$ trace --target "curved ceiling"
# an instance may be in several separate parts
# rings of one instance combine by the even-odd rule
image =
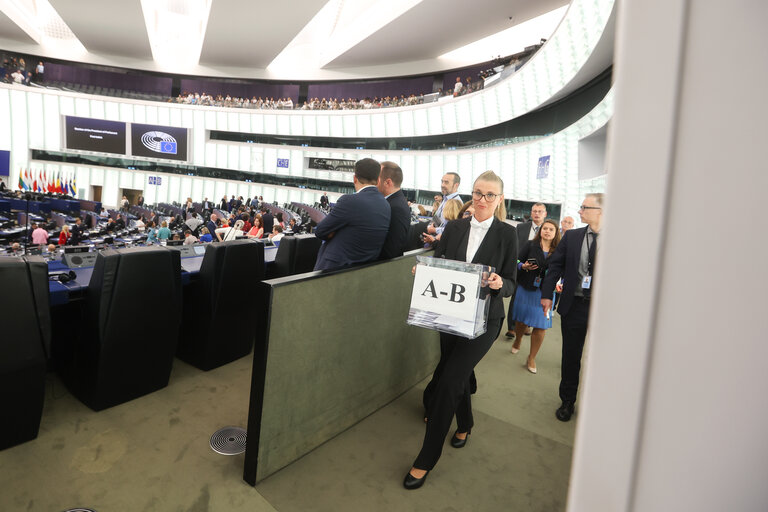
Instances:
[[[0,0],[0,28],[0,48],[17,52],[104,65],[206,76],[308,80],[367,78],[429,73],[490,60],[495,55],[487,55],[472,62],[445,61],[441,55],[566,5],[569,0],[475,0],[471,2],[452,0],[294,0],[287,2],[257,2],[241,0],[186,0],[205,4],[210,9],[207,24],[203,23],[202,48],[198,64],[186,66],[161,65],[153,59],[153,53],[141,0],[47,0],[88,52],[75,57],[62,53],[56,45],[41,44],[19,25],[18,18],[9,11],[17,3],[12,0]],[[341,29],[329,39],[338,39],[336,47],[320,68],[274,69],[268,67],[294,40],[303,38],[311,21],[325,10],[334,12],[332,31]],[[182,0],[165,0],[170,9],[178,8]],[[393,4],[402,4],[402,12],[386,12]],[[539,37],[548,38],[551,34],[544,33]],[[320,26],[328,30],[329,22]]]

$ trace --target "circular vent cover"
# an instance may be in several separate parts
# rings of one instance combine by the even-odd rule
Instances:
[[[211,437],[210,442],[211,448],[216,452],[223,455],[236,455],[244,452],[246,448],[246,444],[247,434],[246,430],[240,427],[224,427],[215,432]]]

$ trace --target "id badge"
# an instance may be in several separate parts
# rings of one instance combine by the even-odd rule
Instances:
[[[582,285],[582,289],[590,289],[591,285],[592,276],[588,275],[587,275],[583,277]]]
[[[541,283],[541,277],[536,277],[533,284],[537,288],[539,288]]]

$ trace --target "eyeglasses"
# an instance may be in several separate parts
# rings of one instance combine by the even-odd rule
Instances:
[[[579,210],[601,209],[601,207],[594,207],[582,205],[579,208]]]
[[[472,196],[474,200],[479,200],[484,197],[487,202],[491,202],[495,200],[496,198],[500,196],[500,194],[490,193],[484,194],[478,191],[473,191]]]

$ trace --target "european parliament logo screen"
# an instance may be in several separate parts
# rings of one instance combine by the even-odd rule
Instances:
[[[131,154],[137,156],[184,161],[188,160],[187,147],[188,129],[182,128],[131,123]]]

